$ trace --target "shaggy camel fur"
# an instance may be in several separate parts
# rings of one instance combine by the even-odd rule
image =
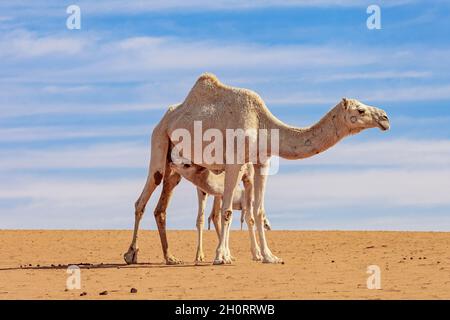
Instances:
[[[212,210],[208,220],[208,228],[212,219],[220,241],[220,213],[221,201],[224,190],[224,172],[216,174],[206,168],[193,164],[177,164],[171,163],[170,167],[182,176],[197,186],[198,204],[198,212],[196,225],[198,233],[198,241],[196,258],[196,262],[204,261],[204,256],[202,246],[202,237],[204,221],[204,212],[207,195],[214,195],[214,202]],[[246,199],[245,190],[238,185],[234,191],[232,209],[235,210],[241,210],[241,229],[245,217],[249,231],[251,243],[252,253],[254,253],[253,259],[258,261],[263,258],[256,251],[255,246],[257,246],[255,234],[253,229],[254,221],[253,213],[247,209],[248,204]],[[248,164],[245,167],[242,179],[245,185],[247,181],[253,181],[254,170],[252,165]],[[266,230],[270,230],[270,224],[266,216],[265,218],[265,226]]]
[[[263,150],[267,156],[277,155],[286,159],[301,159],[313,156],[326,150],[348,136],[369,128],[377,127],[383,130],[388,130],[390,125],[387,115],[383,110],[366,105],[354,99],[343,99],[312,127],[299,128],[288,125],[276,118],[269,110],[262,99],[254,92],[250,90],[231,87],[223,84],[212,74],[203,74],[196,82],[184,101],[179,105],[170,107],[153,131],[151,142],[151,158],[147,180],[140,196],[135,204],[135,221],[133,237],[128,251],[124,256],[126,263],[133,263],[137,261],[137,240],[140,221],[143,215],[147,202],[158,185],[163,181],[163,190],[154,214],[157,223],[166,264],[180,263],[177,259],[171,255],[168,246],[166,232],[166,210],[174,189],[182,177],[168,166],[173,145],[179,142],[172,140],[174,131],[181,128],[194,136],[195,121],[201,121],[203,130],[214,129],[226,137],[226,129],[257,130],[263,128],[268,130],[266,141],[271,141],[272,132],[276,131],[280,142],[277,154],[270,147]],[[215,257],[214,264],[232,263],[228,246],[228,232],[232,217],[232,199],[234,190],[241,178],[242,164],[225,162],[212,164],[198,159],[189,159],[194,163],[211,170],[225,171],[225,183],[221,213],[221,234]],[[254,198],[253,209],[264,263],[280,263],[281,259],[275,256],[268,247],[265,235],[261,205],[264,201],[264,197],[267,177],[266,172],[269,160],[261,158],[252,163],[255,169],[254,184]],[[245,150],[245,163],[250,162],[251,154]],[[201,150],[210,144],[202,141]],[[234,142],[226,138],[225,144]],[[226,153],[224,149],[222,159],[226,159]],[[261,138],[258,132],[255,140]],[[190,142],[194,151],[194,141]]]

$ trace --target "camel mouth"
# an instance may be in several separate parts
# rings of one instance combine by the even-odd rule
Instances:
[[[385,120],[383,120],[378,122],[378,126],[382,131],[386,131],[390,129],[390,125],[389,121]]]

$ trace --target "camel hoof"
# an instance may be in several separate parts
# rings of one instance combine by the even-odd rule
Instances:
[[[253,261],[262,261],[263,259],[263,257],[260,250],[258,249],[260,248],[252,250]]]
[[[263,259],[264,258],[260,255],[254,255],[253,257],[253,261],[262,261]]]
[[[232,262],[233,262],[235,258],[233,256],[229,255],[228,255],[223,258],[225,259],[223,259],[225,264],[232,264]]]
[[[214,265],[231,264],[232,262],[231,256],[228,256],[224,254],[219,254],[215,259],[213,263]]]
[[[232,263],[231,259],[228,259],[224,258],[222,259],[216,259],[213,261],[213,265],[221,265],[230,264]]]
[[[225,264],[225,260],[221,259],[216,259],[213,261],[213,265],[220,265]]]
[[[176,265],[183,264],[182,260],[180,260],[174,257],[174,256],[170,256],[166,258],[166,265]]]
[[[128,251],[123,256],[125,261],[128,265],[133,264],[137,264],[137,258],[139,249],[138,248],[134,249],[130,247]]]
[[[195,261],[196,262],[203,262],[205,261],[205,257],[203,253],[199,254],[197,254]]]
[[[283,260],[282,259],[277,257],[273,255],[269,255],[271,256],[264,257],[262,262],[264,263],[277,264],[283,264]]]

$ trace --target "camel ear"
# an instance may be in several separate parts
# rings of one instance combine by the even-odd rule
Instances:
[[[208,170],[204,167],[199,167],[197,171],[199,173],[204,172],[202,171]]]
[[[347,110],[349,105],[348,99],[344,97],[343,99],[342,97],[342,102],[345,110]]]

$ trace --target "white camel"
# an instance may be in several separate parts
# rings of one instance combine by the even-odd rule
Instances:
[[[171,162],[169,167],[192,183],[197,187],[198,203],[198,212],[196,225],[198,234],[198,240],[196,257],[195,261],[198,262],[204,261],[204,256],[202,242],[202,237],[204,221],[204,211],[206,203],[207,195],[214,195],[214,201],[211,213],[208,219],[208,230],[211,219],[213,221],[215,229],[220,241],[220,211],[224,187],[224,173],[215,173],[203,167],[193,164],[181,163],[177,164]],[[241,210],[241,230],[244,219],[247,223],[251,242],[251,250],[254,260],[258,261],[262,259],[256,239],[253,227],[254,223],[253,212],[248,210],[248,202],[253,200],[247,198],[245,190],[238,185],[234,191],[232,208],[235,210]],[[251,164],[246,164],[242,179],[244,184],[253,182],[254,169]],[[265,226],[266,230],[270,230],[270,223],[265,216]]]
[[[226,134],[226,129],[256,130],[256,139],[264,138],[271,142],[272,131],[276,130],[280,141],[278,153],[270,148],[263,150],[268,158],[274,154],[286,159],[301,159],[313,156],[326,150],[348,136],[369,128],[379,127],[382,131],[389,129],[390,124],[387,115],[383,110],[366,105],[354,99],[343,99],[312,127],[299,128],[288,125],[276,118],[269,110],[261,98],[254,91],[231,87],[223,84],[212,74],[203,74],[197,81],[184,101],[179,105],[170,107],[153,131],[151,142],[151,157],[148,177],[142,192],[135,204],[135,222],[133,238],[128,251],[124,256],[126,263],[136,263],[138,254],[137,240],[139,225],[147,203],[157,186],[163,181],[163,189],[155,213],[165,259],[167,264],[180,263],[169,251],[167,240],[165,223],[167,207],[175,187],[181,179],[180,175],[169,168],[170,156],[174,145],[178,142],[172,139],[174,131],[182,129],[194,135],[194,121],[201,121],[203,130],[214,129],[220,132],[225,139],[225,144],[233,145],[234,141],[229,141]],[[194,163],[210,170],[225,171],[225,182],[221,212],[221,234],[215,257],[214,264],[231,263],[231,254],[228,245],[229,229],[232,217],[232,203],[233,193],[241,178],[243,164],[231,162],[211,163],[197,159],[189,159]],[[264,263],[278,263],[282,261],[272,253],[267,244],[262,211],[267,177],[265,174],[268,163],[267,158],[259,157],[255,162],[247,148],[244,163],[252,162],[255,170],[254,181],[254,198],[253,209]],[[257,129],[268,129],[266,137],[261,137]],[[201,152],[210,144],[202,141]],[[224,148],[221,159],[228,159]],[[192,151],[195,141],[191,141]]]

